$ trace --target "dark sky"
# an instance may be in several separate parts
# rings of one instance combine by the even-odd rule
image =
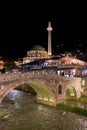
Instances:
[[[42,3],[39,3],[39,5],[35,5],[35,2],[33,6],[32,6],[26,4],[26,6],[20,5],[20,9],[19,7],[14,8],[14,10],[11,15],[11,17],[9,21],[10,25],[10,35],[7,39],[9,40],[0,40],[0,54],[1,56],[6,58],[7,57],[13,59],[21,58],[26,56],[27,52],[27,51],[31,49],[33,45],[38,45],[36,44],[43,46],[47,51],[47,38],[48,34],[46,29],[48,25],[48,22],[51,21],[53,29],[52,34],[52,48],[53,54],[57,54],[59,52],[70,51],[74,51],[79,49],[82,51],[87,50],[87,14],[86,16],[87,9],[86,7],[78,4],[77,5],[69,4],[69,2],[67,6],[61,4],[61,5],[57,3],[57,5],[55,7],[51,2],[51,6],[50,4],[47,4],[47,6]]]

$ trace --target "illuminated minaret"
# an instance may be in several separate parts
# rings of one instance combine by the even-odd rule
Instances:
[[[53,30],[51,26],[51,22],[48,22],[48,28],[47,26],[48,36],[48,56],[51,56],[52,54],[51,41],[51,31]]]

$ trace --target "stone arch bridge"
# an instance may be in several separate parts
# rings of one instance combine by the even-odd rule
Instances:
[[[60,77],[56,75],[56,76],[51,75],[35,74],[31,73],[27,72],[28,73],[22,73],[16,74],[10,73],[12,74],[4,74],[0,75],[0,103],[1,103],[3,99],[12,89],[17,88],[17,87],[26,83],[34,89],[37,94],[36,96],[37,102],[50,105],[56,106],[56,104],[57,104],[64,101],[64,99],[71,98],[79,98],[81,95],[81,78],[71,77],[64,77],[62,76]]]

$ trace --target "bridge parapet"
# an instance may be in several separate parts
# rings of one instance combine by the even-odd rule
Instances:
[[[47,74],[49,75],[45,74],[44,75],[42,74],[37,74],[33,73],[35,74],[31,73],[27,72],[28,73],[17,73],[13,74],[15,73],[4,74],[0,75],[0,84],[1,84],[6,81],[9,81],[19,79],[20,79],[24,78],[22,79],[34,77],[42,78],[51,79],[51,83],[53,80],[55,82],[57,80],[69,81],[73,79],[74,82],[74,79],[78,80],[82,78],[76,77],[67,77],[55,75],[53,75],[55,76],[51,75]]]

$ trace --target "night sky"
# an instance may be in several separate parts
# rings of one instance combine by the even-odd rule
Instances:
[[[55,54],[66,51],[74,51],[79,50],[83,52],[85,52],[87,49],[87,16],[86,14],[87,10],[83,5],[83,10],[81,3],[80,6],[76,5],[76,6],[71,5],[67,6],[67,7],[61,4],[60,6],[59,4],[55,7],[54,5],[46,6],[46,7],[42,4],[43,6],[37,6],[33,5],[31,9],[26,7],[20,7],[20,9],[18,9],[18,7],[16,12],[15,9],[11,16],[10,27],[10,35],[7,39],[9,40],[0,40],[0,56],[2,56],[4,58],[8,58],[13,59],[22,58],[26,56],[28,50],[30,50],[33,46],[34,45],[40,45],[44,47],[47,51],[48,43],[47,45],[47,40],[48,34],[46,29],[48,25],[48,23],[50,20],[53,28],[52,35],[52,50],[53,54]],[[40,5],[41,5],[41,3],[39,3]]]

